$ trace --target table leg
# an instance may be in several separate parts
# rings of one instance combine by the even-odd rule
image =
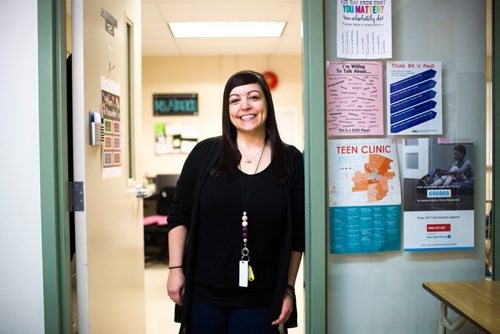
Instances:
[[[446,304],[442,303],[440,305],[440,318],[438,322],[438,334],[444,334],[446,333],[446,329],[443,322],[443,319],[447,319],[447,308]]]
[[[440,316],[438,328],[438,334],[444,334],[446,333],[446,329],[448,329],[452,331],[456,331],[460,329],[464,324],[466,321],[466,319],[462,317],[457,318],[454,322],[451,322],[447,317],[447,306],[443,301],[440,305]]]

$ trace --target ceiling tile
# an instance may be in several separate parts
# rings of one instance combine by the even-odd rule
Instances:
[[[269,55],[276,54],[301,54],[301,10],[300,0],[254,0],[250,1],[236,0],[142,0],[142,29],[143,55],[226,55],[265,54]],[[286,21],[287,25],[281,38],[265,38],[261,39],[253,38],[211,39],[173,39],[166,21],[214,21],[212,20],[277,21]]]

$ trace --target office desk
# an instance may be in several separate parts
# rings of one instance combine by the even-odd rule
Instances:
[[[167,216],[162,214],[158,214],[157,210],[158,208],[158,201],[162,199],[156,194],[148,198],[143,199],[144,223],[144,250],[145,262],[147,263],[153,260],[158,261],[166,261],[168,254],[168,239]]]
[[[441,315],[438,329],[438,333],[445,333],[445,328],[452,330],[458,330],[467,320],[474,324],[481,329],[488,333],[500,333],[500,281],[470,281],[468,282],[426,282],[422,284],[424,288],[441,301],[440,311]],[[454,323],[447,319],[447,306],[452,309],[461,316]]]

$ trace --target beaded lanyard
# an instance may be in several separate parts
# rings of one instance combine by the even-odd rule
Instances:
[[[248,287],[248,281],[254,281],[254,275],[252,267],[249,264],[250,258],[249,254],[250,252],[247,246],[248,238],[248,216],[246,211],[244,209],[242,216],[242,236],[243,246],[241,252],[242,256],[239,262],[239,287]],[[243,207],[245,207],[247,203],[251,193],[253,183],[250,183],[249,189],[246,198],[245,197],[243,182],[241,179],[242,197]],[[263,154],[265,148],[265,144],[262,150],[255,170],[254,175],[257,173]]]

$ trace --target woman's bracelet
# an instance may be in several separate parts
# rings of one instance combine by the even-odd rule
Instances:
[[[294,300],[296,299],[295,290],[293,286],[288,284],[287,283],[286,289],[287,290],[285,290],[288,295]]]
[[[169,266],[169,269],[174,269],[183,268],[183,266],[181,265],[179,266]]]

